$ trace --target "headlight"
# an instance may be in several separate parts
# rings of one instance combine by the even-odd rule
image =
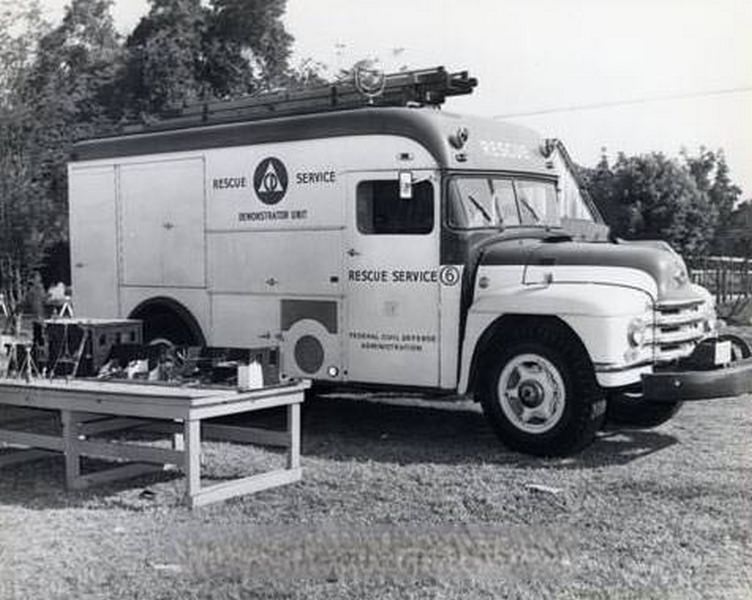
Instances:
[[[647,337],[648,324],[642,317],[636,317],[629,322],[627,336],[629,344],[633,347],[639,347],[644,345]]]
[[[689,276],[686,267],[682,264],[678,264],[676,267],[672,277],[675,287],[679,288],[687,284],[689,280]]]

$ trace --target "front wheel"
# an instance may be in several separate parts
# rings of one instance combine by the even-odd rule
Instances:
[[[678,412],[682,405],[682,401],[662,402],[656,402],[645,400],[641,392],[625,392],[612,393],[608,398],[606,416],[606,421],[610,424],[635,428],[650,428],[658,426],[669,420]]]
[[[544,456],[567,455],[581,449],[592,441],[603,419],[605,404],[595,380],[589,360],[583,349],[565,333],[551,328],[532,328],[508,333],[492,345],[481,381],[480,397],[484,412],[496,433],[508,447],[526,453]]]

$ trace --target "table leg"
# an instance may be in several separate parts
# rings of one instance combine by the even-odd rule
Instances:
[[[287,426],[289,438],[289,445],[287,453],[287,469],[295,469],[300,467],[300,404],[295,403],[287,406]]]
[[[200,490],[200,449],[201,443],[200,420],[190,420],[186,419],[184,422],[184,442],[185,444],[184,457],[185,464],[184,469],[186,480],[186,500],[190,506],[192,503],[192,499]]]
[[[75,489],[80,478],[81,473],[80,464],[80,454],[78,450],[78,435],[76,417],[75,412],[68,410],[61,410],[61,414],[63,441],[63,448],[65,460],[65,471],[66,487],[69,489]]]

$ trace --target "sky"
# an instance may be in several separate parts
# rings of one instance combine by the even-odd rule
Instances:
[[[742,187],[745,198],[752,198],[752,0],[288,0],[286,26],[295,39],[294,64],[309,58],[325,63],[332,74],[364,58],[376,59],[387,70],[405,65],[414,68],[443,65],[452,70],[467,70],[480,81],[472,96],[449,99],[446,110],[503,118],[533,127],[546,137],[561,137],[576,162],[588,166],[596,164],[605,148],[610,158],[620,151],[630,154],[660,151],[675,157],[683,147],[695,155],[701,146],[724,149],[733,180]],[[127,33],[147,10],[145,0],[115,0],[113,13],[120,32]],[[44,0],[53,19],[57,17],[64,0]]]

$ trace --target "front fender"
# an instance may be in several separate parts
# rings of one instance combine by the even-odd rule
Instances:
[[[629,348],[627,335],[630,321],[638,316],[650,315],[652,311],[652,299],[648,293],[637,289],[603,284],[551,284],[547,285],[521,285],[505,288],[502,293],[488,293],[478,298],[470,308],[468,312],[461,358],[461,366],[458,390],[462,395],[467,392],[473,361],[479,349],[479,343],[487,331],[504,315],[557,317],[569,326],[582,342],[597,372],[602,369],[611,369],[618,365],[650,359],[649,349],[644,349],[645,356],[635,355],[624,357]]]

